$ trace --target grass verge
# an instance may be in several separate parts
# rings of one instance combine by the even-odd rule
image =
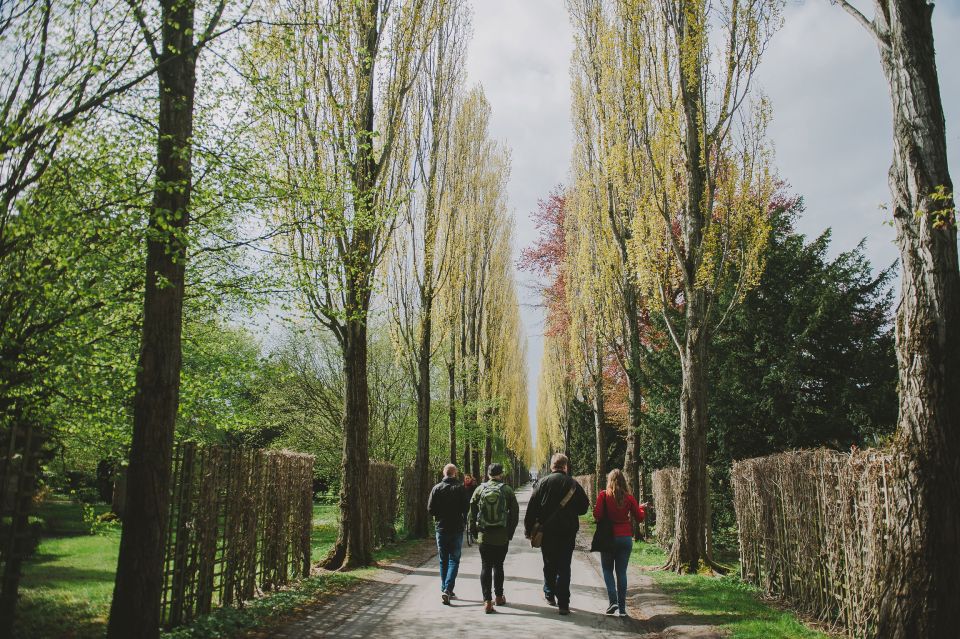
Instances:
[[[811,629],[803,624],[792,611],[779,609],[761,600],[759,590],[735,577],[736,569],[731,575],[720,577],[705,575],[689,575],[683,576],[670,572],[649,569],[666,563],[666,554],[655,544],[640,542],[634,545],[631,563],[648,569],[646,573],[652,577],[660,590],[672,598],[683,612],[695,618],[702,617],[702,624],[715,626],[729,633],[733,639],[828,639],[828,635]]]
[[[44,521],[43,535],[37,552],[25,563],[13,639],[57,638],[62,639],[99,639],[104,635],[112,596],[120,536],[119,528],[108,528],[93,536],[84,521],[81,505],[71,500],[52,498],[38,508],[37,516]],[[328,594],[343,590],[369,574],[369,569],[342,574],[325,574],[305,579],[290,589],[276,592],[249,603],[242,609],[222,608],[189,626],[166,633],[165,639],[209,639],[232,636],[257,627],[277,617],[293,614]],[[338,511],[336,506],[315,504],[311,547],[314,562],[321,560],[336,542]],[[399,543],[378,550],[374,557],[379,561],[387,561],[402,555],[410,546],[406,543]],[[102,512],[107,507],[98,507],[97,512]]]

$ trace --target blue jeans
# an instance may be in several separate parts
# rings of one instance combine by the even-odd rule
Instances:
[[[601,552],[601,563],[603,575],[608,594],[609,605],[618,605],[619,612],[626,613],[625,603],[627,588],[627,569],[633,543],[632,536],[619,536],[614,538],[614,552]]]
[[[463,537],[463,531],[452,533],[445,533],[437,530],[436,536],[440,567],[441,591],[449,593],[453,592],[460,562]]]

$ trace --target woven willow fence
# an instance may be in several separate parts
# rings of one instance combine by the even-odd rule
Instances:
[[[309,575],[311,539],[313,456],[278,451],[238,450],[217,446],[199,447],[190,442],[177,446],[174,456],[172,496],[164,563],[164,586],[162,594],[162,623],[169,628],[188,622],[216,606],[241,605],[264,591],[273,590],[298,577]]]
[[[655,539],[658,545],[665,549],[670,549],[675,536],[676,516],[679,486],[679,468],[668,468],[652,472],[652,492],[653,502],[656,512]]]
[[[394,541],[396,536],[396,530],[395,526],[398,512],[399,497],[398,492],[398,475],[396,467],[389,463],[371,462],[369,467],[368,488],[370,499],[369,505],[371,521],[371,528],[374,544],[378,546]]]
[[[591,504],[591,513],[592,511],[592,507],[595,503],[596,497],[596,493],[594,484],[596,478],[592,475],[581,475],[579,476],[574,476],[574,480],[580,484],[584,490]]]
[[[891,480],[889,457],[874,450],[843,454],[826,450],[811,450],[786,453],[734,463],[731,475],[739,531],[742,578],[759,586],[768,594],[785,600],[797,608],[822,619],[841,623],[850,637],[874,636],[887,532],[892,517],[887,488]]]

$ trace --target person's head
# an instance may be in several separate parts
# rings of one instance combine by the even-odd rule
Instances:
[[[551,471],[556,472],[562,472],[566,473],[568,471],[569,461],[565,454],[559,453],[555,453],[551,459]]]
[[[471,485],[476,482],[475,481],[472,475],[473,474],[465,473],[463,479],[464,484],[467,485]]]
[[[494,479],[501,480],[504,472],[503,467],[500,463],[493,463],[488,466],[487,472],[489,478]]]
[[[624,475],[620,469],[615,469],[608,473],[607,478],[606,493],[610,496],[614,497],[618,506],[622,507],[624,502],[625,496],[627,492],[627,487]]]
[[[456,465],[452,464],[448,464],[443,468],[443,473],[445,478],[456,478],[458,471]]]

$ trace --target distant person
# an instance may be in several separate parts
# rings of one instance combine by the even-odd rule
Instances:
[[[478,485],[478,483],[474,477],[468,473],[464,474],[463,484],[466,491],[468,502],[470,501]],[[467,545],[472,545],[474,538],[473,534],[469,526],[466,526]]]
[[[467,473],[464,476],[463,483],[464,487],[468,494],[468,498],[472,498],[472,496],[478,485],[476,480],[471,474]]]
[[[478,538],[482,566],[480,578],[486,614],[495,612],[494,604],[501,607],[507,603],[504,594],[504,562],[509,546],[519,522],[519,506],[513,489],[503,482],[503,466],[496,462],[488,467],[489,480],[478,487],[471,498],[468,520],[471,532]]]
[[[540,529],[543,533],[541,547],[544,581],[543,589],[545,599],[551,606],[556,605],[560,615],[569,615],[571,565],[579,523],[579,516],[585,514],[589,508],[589,499],[580,485],[568,474],[569,460],[565,455],[558,453],[551,460],[551,473],[541,478],[530,499],[524,519],[526,536],[530,537]]]
[[[607,616],[617,614],[622,617],[626,617],[627,568],[633,545],[633,528],[631,516],[639,523],[644,520],[646,513],[646,504],[638,504],[635,498],[627,492],[627,487],[624,475],[619,469],[614,469],[607,476],[607,488],[598,495],[593,511],[594,518],[598,521],[605,519],[611,522],[613,534],[613,548],[611,552],[601,551],[601,565],[608,596],[609,605],[606,611]]]
[[[443,605],[450,605],[450,600],[455,597],[454,589],[460,562],[465,518],[469,502],[465,488],[457,479],[458,469],[454,464],[448,464],[443,469],[444,479],[432,488],[428,501],[428,511],[436,521],[436,537],[440,566],[441,594]]]

